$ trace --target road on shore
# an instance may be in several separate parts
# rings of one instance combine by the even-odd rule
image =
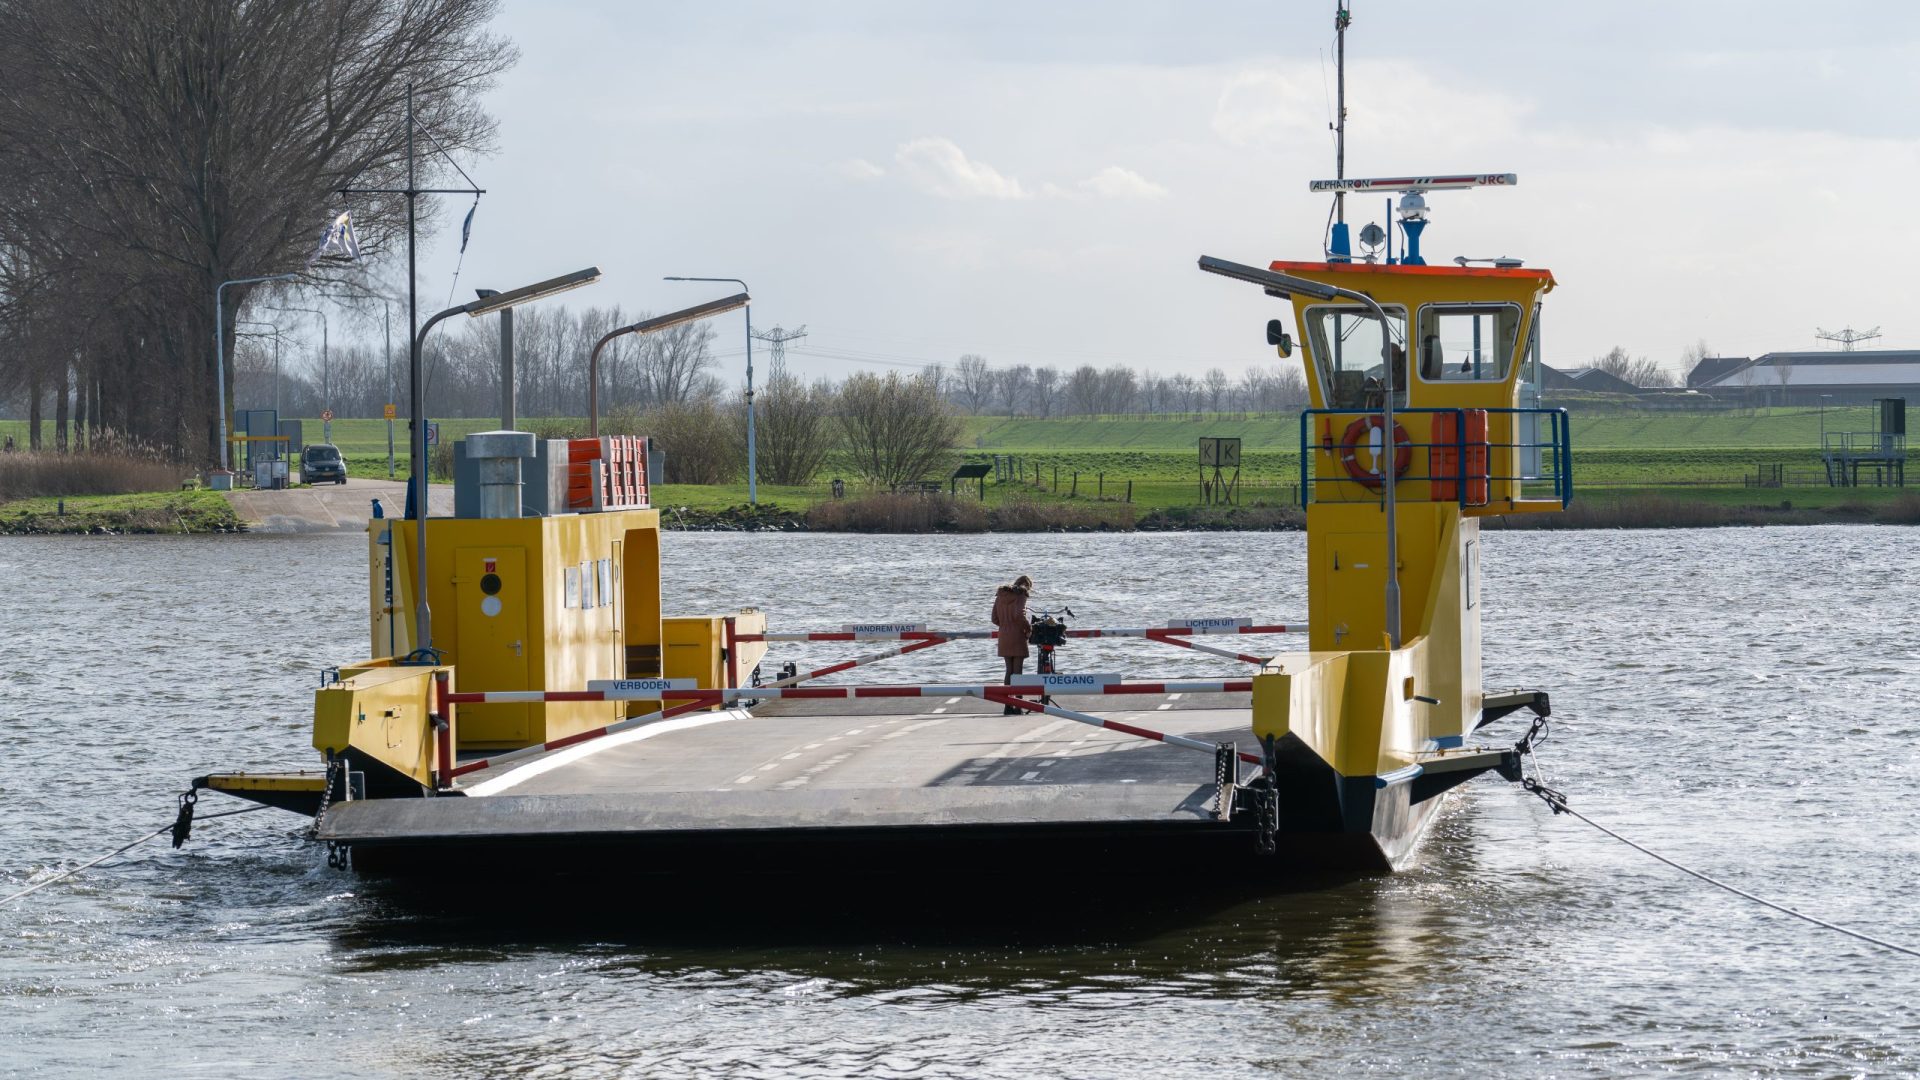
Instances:
[[[363,531],[372,514],[373,500],[381,502],[387,516],[399,517],[404,511],[406,482],[397,480],[351,478],[343,485],[331,484],[309,488],[274,490],[237,490],[226,494],[237,515],[248,524],[251,531],[274,533],[306,533],[336,531]],[[429,494],[433,514],[444,515],[452,513],[453,491],[449,485],[430,485]]]

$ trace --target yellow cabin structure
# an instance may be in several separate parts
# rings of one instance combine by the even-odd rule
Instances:
[[[1570,499],[1565,413],[1519,407],[1521,384],[1538,381],[1540,309],[1555,280],[1547,270],[1332,262],[1273,262],[1267,273],[1204,259],[1202,268],[1252,281],[1291,301],[1311,407],[1302,415],[1300,457],[1307,529],[1309,649],[1275,657],[1254,680],[1252,726],[1270,764],[1283,830],[1321,836],[1371,832],[1395,859],[1394,837],[1411,843],[1436,794],[1497,764],[1497,757],[1463,749],[1475,727],[1518,706],[1503,697],[1490,707],[1480,678],[1479,519],[1485,515],[1560,511]]]

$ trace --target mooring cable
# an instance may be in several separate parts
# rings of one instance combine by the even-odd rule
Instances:
[[[90,868],[105,862],[146,842],[175,830],[176,822],[169,823],[113,851],[65,871],[53,877],[0,899],[0,906],[22,898],[47,886],[72,877]],[[265,805],[201,816],[200,821],[251,813],[272,808]]]
[[[1881,939],[1859,931],[1824,920],[1759,896],[1685,865],[1627,837],[1571,808],[1564,795],[1533,778],[1527,778],[1521,782],[1524,789],[1545,801],[1555,814],[1568,814],[1610,837],[1683,873],[1740,897],[1811,924],[1893,951],[1920,958],[1920,950]]]

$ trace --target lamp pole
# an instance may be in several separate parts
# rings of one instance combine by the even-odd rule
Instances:
[[[1385,604],[1386,633],[1391,650],[1400,648],[1401,594],[1397,570],[1396,496],[1397,476],[1392,464],[1396,454],[1392,341],[1384,309],[1367,294],[1315,281],[1204,256],[1198,260],[1199,269],[1260,286],[1270,295],[1285,299],[1297,292],[1323,300],[1339,298],[1360,302],[1381,325],[1382,338],[1383,395],[1382,408],[1382,489],[1386,534],[1386,569]]]
[[[1834,395],[1828,394],[1820,394],[1820,420],[1821,440],[1823,452],[1825,448],[1824,425],[1824,413],[1826,402]]]
[[[588,369],[589,379],[588,395],[589,437],[598,438],[598,389],[599,355],[604,346],[620,336],[631,334],[645,335],[740,308],[746,308],[750,303],[750,294],[743,292],[734,296],[724,298],[648,319],[609,331],[598,340],[590,352]]]
[[[500,376],[501,382],[500,405],[502,430],[514,430],[516,421],[513,324],[513,311],[509,308],[500,312]],[[476,289],[477,296],[482,299],[488,299],[499,295],[499,291],[491,289]]]
[[[279,311],[308,313],[316,315],[322,323],[323,333],[323,411],[331,413],[330,390],[330,353],[328,321],[324,312],[318,309],[299,307],[285,307],[272,309]],[[323,418],[323,441],[330,443],[330,420]]]
[[[432,649],[431,611],[428,598],[427,569],[428,468],[422,354],[423,343],[431,329],[444,319],[462,313],[476,318],[597,281],[601,271],[595,266],[583,270],[469,302],[434,314],[411,339],[410,351],[412,475],[410,481],[414,509],[416,570],[414,579],[416,630],[409,659],[437,662]]]
[[[216,314],[214,333],[216,344],[216,375],[219,453],[220,468],[225,471],[229,468],[227,410],[224,368],[224,345],[222,296],[225,288],[232,285],[240,285],[290,279],[298,276],[295,272],[257,277],[226,280],[217,285],[215,292]]]
[[[754,394],[753,382],[751,312],[750,306],[744,306],[747,339],[746,352],[746,414],[747,460],[750,505],[757,505],[757,483]],[[732,283],[739,285],[743,293],[750,294],[751,290],[745,281],[737,278],[717,277],[668,276],[663,280],[678,281]]]
[[[271,328],[271,334],[258,336],[271,336],[273,340],[275,381],[274,400],[274,409],[276,416],[276,428],[279,420],[280,400],[280,349],[282,333],[276,323],[256,320],[236,320],[236,326],[243,325],[263,326]],[[249,448],[248,467],[252,467],[253,457]],[[275,456],[279,456],[276,449]]]

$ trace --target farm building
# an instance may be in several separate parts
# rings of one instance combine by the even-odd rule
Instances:
[[[1689,388],[1725,400],[1751,399],[1781,405],[1864,404],[1879,398],[1897,397],[1920,401],[1920,351],[1907,350],[1839,351],[1770,352],[1755,358],[1711,358],[1702,362],[1688,377]]]

